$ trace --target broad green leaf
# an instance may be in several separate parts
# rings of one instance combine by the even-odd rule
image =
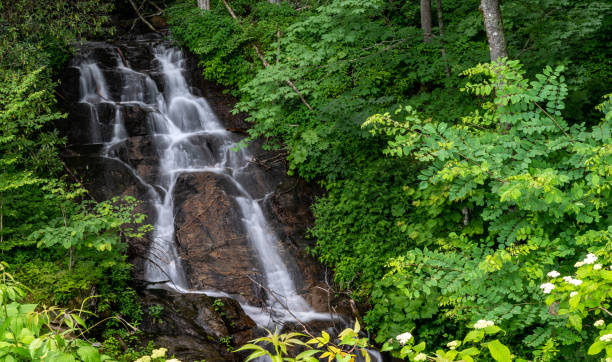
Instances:
[[[83,347],[78,348],[77,353],[81,359],[85,362],[99,362],[101,361],[101,357],[99,351],[95,348],[91,346],[83,346]]]
[[[592,344],[589,348],[587,352],[590,355],[594,355],[598,354],[605,348],[606,344],[602,341],[597,340],[597,341]]]
[[[509,349],[498,340],[494,340],[486,344],[492,357],[498,362],[511,362],[511,354]]]

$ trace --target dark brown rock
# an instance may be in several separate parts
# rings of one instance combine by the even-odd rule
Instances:
[[[175,226],[179,252],[188,278],[193,288],[219,290],[231,294],[242,295],[252,303],[257,304],[257,289],[248,277],[257,278],[257,260],[249,245],[242,222],[239,207],[231,195],[239,195],[238,190],[226,177],[209,172],[203,173],[185,174],[180,176],[175,187]]]
[[[135,137],[131,137],[115,145],[108,151],[110,156],[118,158],[128,166],[129,165],[143,181],[149,184],[155,184],[159,177],[159,158],[155,148],[154,142],[162,140],[156,140],[151,136],[139,136]]]
[[[165,29],[169,26],[168,25],[165,18],[161,16],[156,15],[152,17],[150,23],[157,29]]]
[[[85,103],[77,102],[70,106],[68,110],[68,117],[64,119],[60,119],[55,121],[56,126],[62,135],[67,136],[69,145],[80,145],[94,143],[100,143],[105,140],[110,140],[112,136],[113,125],[115,117],[115,108],[113,103],[101,103],[93,105]],[[97,122],[92,120],[92,114],[97,114]]]
[[[238,303],[234,300],[229,298],[215,298],[200,294],[179,294],[159,289],[146,289],[141,291],[141,298],[145,314],[140,329],[146,333],[159,345],[168,348],[168,355],[173,355],[184,361],[192,361],[205,359],[209,361],[240,361],[239,355],[232,353],[227,349],[238,347],[254,337],[256,325],[242,310]],[[226,339],[226,344],[219,342]]]
[[[147,126],[147,118],[151,110],[135,104],[125,104],[127,105],[122,105],[121,109],[124,125],[127,132],[130,137],[140,136],[144,136],[150,133]]]

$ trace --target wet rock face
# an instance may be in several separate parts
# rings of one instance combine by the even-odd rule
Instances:
[[[127,99],[114,105],[99,103],[97,107],[98,124],[92,126],[90,105],[80,102],[78,68],[70,64],[65,69],[59,91],[63,96],[62,104],[69,115],[67,119],[58,121],[57,127],[68,139],[69,146],[63,153],[67,166],[81,179],[92,197],[100,202],[118,195],[131,196],[144,201],[136,211],[147,214],[149,224],[155,220],[156,212],[151,201],[151,193],[163,196],[165,191],[148,186],[161,178],[156,142],[165,142],[159,137],[152,136],[154,109]],[[178,249],[189,284],[193,289],[224,291],[252,305],[261,306],[265,292],[255,282],[264,283],[255,252],[248,240],[239,207],[234,197],[241,194],[236,185],[222,173],[200,172],[180,174],[174,190],[175,235]],[[335,300],[317,286],[326,288],[324,270],[303,250],[310,242],[304,237],[313,220],[309,207],[319,190],[297,179],[287,176],[282,153],[262,150],[261,142],[253,142],[248,149],[255,158],[234,177],[260,203],[271,227],[278,237],[281,253],[296,281],[299,293],[319,312],[326,311]],[[142,328],[156,341],[184,360],[232,361],[237,355],[228,353],[218,340],[231,335],[234,345],[241,345],[251,338],[255,326],[234,300],[224,298],[222,307],[212,305],[215,299],[202,295],[180,295],[160,290],[142,290],[142,300],[146,309],[154,305],[162,305],[166,312],[160,321],[148,314]],[[121,42],[114,44],[93,43],[85,46],[72,64],[88,58],[95,59],[107,82],[111,99],[120,100],[125,94],[124,84],[127,76],[135,82],[144,81],[141,76],[129,73],[117,67],[120,61],[128,62],[133,69],[148,73],[162,92],[163,83],[150,50],[143,42],[163,42],[155,34],[142,40]],[[237,140],[247,128],[243,115],[233,115],[230,111],[236,102],[211,83],[203,81],[195,84],[226,128],[233,131]],[[218,153],[224,141],[212,135],[195,135],[187,138],[179,144],[186,149],[198,148],[202,157],[219,161],[228,155]],[[134,265],[135,280],[144,280],[144,266],[151,241],[149,235],[143,239],[129,240],[129,259]],[[114,120],[119,112],[124,122],[126,138],[105,150],[101,144],[92,144],[92,127],[96,128],[101,139],[109,140]],[[200,77],[195,60],[187,59],[184,70]]]
[[[127,134],[131,137],[140,136],[144,136],[149,134],[148,125],[148,117],[151,112],[151,110],[135,104],[128,105],[121,106],[122,115]]]
[[[237,188],[221,175],[208,172],[185,174],[179,177],[175,190],[175,219],[176,239],[183,266],[192,288],[207,290],[221,290],[231,294],[242,295],[253,304],[257,304],[257,290],[249,277],[257,279],[257,259],[249,245],[236,201],[230,196],[239,194]]]
[[[243,312],[241,307],[235,300],[228,298],[214,298],[201,294],[179,294],[159,289],[143,289],[140,294],[145,314],[140,329],[151,336],[158,345],[168,348],[168,355],[173,355],[184,361],[192,361],[204,359],[208,361],[241,361],[243,356],[228,350],[244,344],[254,337],[255,323]]]

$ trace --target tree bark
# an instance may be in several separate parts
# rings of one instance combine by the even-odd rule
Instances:
[[[424,42],[430,42],[432,38],[432,23],[431,8],[431,4],[430,0],[421,0],[420,12],[421,18],[421,25],[423,32]]]
[[[508,56],[501,12],[498,0],[481,0],[480,9],[483,15],[485,29],[486,31],[489,45],[491,61],[494,61],[501,57],[506,57]]]
[[[200,9],[205,10],[210,10],[210,0],[197,0],[197,5]]]
[[[268,2],[272,4],[276,4],[278,5],[280,4],[280,0],[268,0]]]
[[[444,36],[443,17],[441,0],[436,0],[438,20],[438,24],[440,39],[441,49],[441,53],[445,66],[445,73],[449,79],[451,74],[447,57],[445,45],[444,40]]]

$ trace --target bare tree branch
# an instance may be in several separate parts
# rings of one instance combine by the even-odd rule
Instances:
[[[294,92],[298,95],[301,101],[309,110],[314,110],[306,100],[302,93],[298,90],[294,83],[290,80],[285,80],[285,83],[291,87]],[[262,62],[263,66],[267,68],[269,64],[262,53],[257,45],[253,44],[254,50],[255,48],[256,53]],[[226,8],[230,14],[235,20],[240,21],[226,0],[222,0]]]

